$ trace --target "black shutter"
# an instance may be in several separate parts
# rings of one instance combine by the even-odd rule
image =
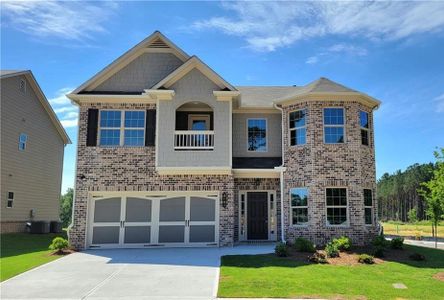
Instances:
[[[97,139],[98,119],[98,109],[88,109],[88,114],[87,133],[86,146],[96,146],[97,144]]]
[[[154,146],[155,144],[156,121],[156,110],[147,110],[146,117],[146,121],[145,140],[145,146]]]

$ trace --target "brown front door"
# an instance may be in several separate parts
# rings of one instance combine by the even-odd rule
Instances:
[[[247,230],[247,238],[250,240],[268,240],[268,192],[247,192]]]

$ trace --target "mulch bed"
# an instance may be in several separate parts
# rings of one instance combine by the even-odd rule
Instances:
[[[60,251],[58,250],[50,253],[49,255],[52,256],[62,256],[71,254],[77,252],[73,249],[64,249],[66,250],[62,250]]]

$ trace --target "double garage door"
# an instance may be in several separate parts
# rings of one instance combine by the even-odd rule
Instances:
[[[101,196],[93,196],[90,203],[88,242],[88,247],[140,247],[163,246],[205,246],[218,244],[218,195],[197,195],[151,196],[123,195]]]

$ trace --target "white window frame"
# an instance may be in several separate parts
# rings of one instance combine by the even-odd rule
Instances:
[[[364,188],[363,191],[364,210],[364,224],[367,226],[373,226],[374,222],[374,212],[373,205],[374,199],[373,194],[373,190],[369,188]],[[369,190],[371,194],[371,206],[369,206],[365,205],[365,190]],[[365,211],[366,209],[370,209],[371,211],[371,223],[366,223]]]
[[[125,127],[125,112],[130,111],[143,112],[145,124],[147,123],[146,114],[146,110],[132,110],[110,109],[99,109],[98,128],[98,145],[101,147],[129,147],[133,148],[136,147],[143,147],[145,144],[145,135],[146,125],[142,127]],[[121,115],[120,127],[100,127],[101,121],[101,111],[119,111]],[[124,145],[124,141],[125,135],[125,130],[143,130],[143,146]],[[100,143],[101,139],[101,129],[106,130],[119,130],[120,132],[119,141],[119,145],[103,145]]]
[[[350,226],[349,205],[349,201],[348,188],[343,186],[330,186],[325,188],[325,214],[326,226],[329,227],[348,227]],[[344,207],[344,205],[327,205],[327,189],[345,189],[346,191],[346,197],[347,203]],[[342,224],[329,224],[328,217],[328,209],[331,208],[346,208],[346,223]]]
[[[6,208],[13,208],[14,200],[14,192],[7,192],[7,199]],[[12,198],[10,198],[10,194],[12,194]],[[9,203],[11,203],[10,207],[9,204]]]
[[[307,108],[302,108],[304,109],[293,110],[288,113],[288,126],[290,135],[288,137],[289,142],[289,146],[292,147],[302,146],[307,144]],[[305,125],[303,126],[296,127],[292,128],[290,124],[290,114],[294,112],[298,112],[299,111],[305,111]],[[301,144],[297,144],[293,145],[291,143],[291,132],[294,131],[296,132],[296,137],[297,135],[297,130],[304,128],[305,128],[305,143]]]
[[[363,144],[362,141],[361,131],[360,132],[361,141],[361,145],[370,147],[370,130],[369,132],[370,126],[369,113],[363,110],[359,110],[359,118],[360,130],[366,130],[365,131],[367,132],[367,145]],[[361,112],[363,112],[367,114],[367,122],[368,128],[364,127],[361,126]]]
[[[210,115],[208,114],[198,114],[200,115],[194,114],[189,114],[188,117],[188,130],[192,130],[193,121],[198,120],[198,121],[201,120],[205,121],[206,127],[205,131],[209,131],[211,126],[210,121]]]
[[[20,133],[19,138],[18,147],[19,151],[25,151],[27,147],[27,145],[28,135],[24,133]],[[22,137],[24,137],[24,141],[22,141]],[[21,145],[23,145],[23,148],[21,148]]]
[[[323,138],[324,144],[331,145],[338,145],[345,144],[346,142],[346,122],[347,124],[346,115],[346,111],[345,107],[339,106],[335,106],[331,107],[323,107],[322,110],[323,131]],[[335,125],[325,124],[325,109],[342,109],[343,113],[343,117],[344,123],[343,125]],[[343,128],[344,136],[344,142],[342,143],[327,143],[326,140],[326,135],[325,128],[327,127],[331,128],[335,127],[338,128],[342,127]]]
[[[252,153],[264,153],[268,152],[268,118],[247,118],[246,123],[246,144],[247,152]],[[249,150],[249,121],[251,120],[264,120],[265,122],[265,150],[261,151],[257,151]]]
[[[289,192],[290,210],[290,220],[291,226],[296,227],[307,227],[310,221],[309,220],[309,195],[310,194],[309,189],[308,187],[298,186],[299,187],[290,188]],[[305,189],[307,192],[307,205],[305,206],[292,206],[291,190],[293,190],[294,189]],[[293,221],[293,210],[294,208],[305,209],[303,208],[307,209],[307,219],[308,219],[306,223],[302,223],[294,224]]]

